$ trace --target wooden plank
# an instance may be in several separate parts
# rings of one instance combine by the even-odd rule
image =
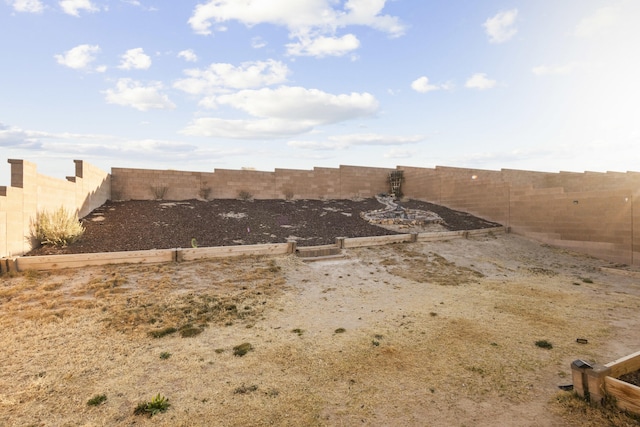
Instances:
[[[8,273],[16,273],[19,271],[17,265],[16,258],[7,258],[6,261]]]
[[[17,258],[17,267],[19,271],[30,270],[46,270],[111,264],[132,263],[157,263],[174,261],[175,257],[174,253],[175,249],[165,249],[161,250],[131,251],[79,254],[54,255],[44,256],[21,257]]]
[[[616,405],[621,409],[639,414],[640,414],[640,388],[632,384],[607,376],[605,379],[605,389],[607,394],[616,397]]]
[[[501,226],[499,227],[495,227],[482,229],[470,230],[467,231],[468,236],[475,236],[493,234],[504,234],[505,230],[505,228]]]
[[[617,378],[625,374],[639,370],[640,370],[640,351],[624,357],[604,365],[611,368],[611,372],[610,376]]]
[[[465,231],[448,231],[446,232],[435,232],[419,233],[417,237],[417,242],[437,241],[453,239],[458,238],[463,238]]]
[[[239,256],[246,255],[276,255],[287,254],[289,249],[289,244],[285,243],[279,244],[244,245],[217,247],[211,247],[187,249],[179,249],[177,257],[178,261],[187,261],[201,259]]]
[[[411,242],[412,238],[412,234],[398,234],[400,235],[376,236],[369,237],[347,238],[344,239],[344,248],[351,248],[383,245],[396,243],[400,243]]]

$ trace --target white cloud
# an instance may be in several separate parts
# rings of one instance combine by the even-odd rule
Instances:
[[[43,3],[39,0],[16,0],[11,3],[13,8],[16,12],[37,13],[41,13],[44,9]]]
[[[518,13],[518,9],[512,9],[512,10],[500,12],[494,16],[486,20],[483,25],[491,43],[502,43],[507,41],[513,37],[517,33],[517,29],[515,27],[515,23]]]
[[[321,36],[314,38],[300,38],[298,42],[292,43],[286,45],[288,54],[294,56],[311,56],[315,57],[336,56],[342,56],[359,48],[360,43],[357,37],[352,34],[348,34],[341,37],[329,37]]]
[[[255,118],[243,120],[227,120],[219,118],[198,118],[183,130],[183,133],[190,135],[233,138],[281,138],[308,132],[318,126],[330,124],[372,115],[378,110],[378,103],[373,96],[367,93],[357,93],[334,95],[314,89],[284,86],[277,89],[243,90],[236,93],[218,96],[216,100],[217,106],[227,106],[246,113]]]
[[[143,48],[134,48],[126,51],[121,57],[121,62],[118,68],[127,70],[134,69],[147,69],[151,66],[152,62],[150,57],[144,53]]]
[[[270,139],[281,138],[311,131],[314,128],[312,123],[297,121],[299,122],[277,119],[243,120],[231,120],[216,118],[198,118],[188,125],[181,133],[192,136],[201,136],[222,138],[245,139]]]
[[[308,121],[316,125],[334,123],[374,114],[378,108],[378,103],[374,96],[367,93],[357,93],[334,95],[315,89],[309,89],[298,87],[283,86],[276,89],[245,90],[231,94],[222,95],[217,98],[218,105],[227,105],[256,117],[278,118],[293,121],[299,120]]]
[[[465,84],[465,87],[473,89],[483,90],[492,88],[498,83],[494,80],[489,79],[485,73],[477,73],[468,78]]]
[[[267,42],[262,38],[260,37],[253,37],[251,40],[251,46],[256,49],[259,49],[264,47],[267,46]]]
[[[126,78],[122,78],[117,81],[115,89],[109,89],[103,92],[108,103],[132,107],[141,111],[146,111],[152,109],[172,109],[176,106],[169,100],[168,96],[160,92],[163,88],[161,83],[157,82],[153,82],[146,86],[137,81]]]
[[[85,44],[74,47],[63,54],[58,54],[54,56],[58,63],[73,69],[80,70],[89,70],[92,62],[96,59],[95,55],[100,52],[100,47],[97,45],[92,45]],[[103,66],[102,66],[95,69],[97,71],[101,72],[107,69]]]
[[[92,4],[90,0],[62,0],[58,3],[65,13],[78,17],[79,15],[79,11],[82,10],[89,12],[95,12],[99,11],[99,8]]]
[[[551,66],[545,65],[541,65],[533,68],[532,71],[535,75],[568,75],[577,67],[576,63],[572,62],[567,64],[561,65],[555,65]]]
[[[371,133],[365,134],[353,134],[329,136],[326,141],[315,141],[297,140],[289,141],[287,145],[294,148],[313,150],[328,150],[345,149],[355,146],[394,146],[418,143],[426,138],[421,135],[404,136],[394,135],[386,135]]]
[[[183,71],[188,77],[175,82],[173,87],[194,95],[210,95],[234,89],[247,89],[277,84],[285,82],[290,71],[283,62],[272,60],[246,62],[237,67],[227,63],[215,63],[204,69],[190,69]]]
[[[10,127],[0,122],[0,147],[7,147],[25,149],[41,149],[42,144],[34,133],[26,131],[16,127]]]
[[[177,56],[180,58],[182,58],[188,62],[197,62],[198,58],[194,51],[191,49],[185,49],[187,50],[180,51]]]
[[[196,33],[205,35],[212,34],[212,24],[218,32],[226,30],[224,23],[230,21],[237,21],[249,26],[265,23],[285,27],[289,30],[290,38],[298,40],[288,45],[289,55],[313,55],[317,53],[317,56],[342,55],[359,47],[359,42],[351,33],[341,37],[336,35],[337,30],[352,25],[367,26],[386,33],[393,37],[404,35],[405,27],[397,17],[381,14],[387,0],[346,0],[343,10],[335,7],[341,3],[331,0],[315,0],[307,1],[273,0],[266,2],[262,0],[247,0],[240,5],[236,0],[211,0],[205,3],[198,4],[188,22]]]
[[[415,157],[416,153],[416,152],[412,150],[408,150],[398,149],[395,148],[388,151],[384,154],[384,157],[390,159],[406,159]]]
[[[579,37],[588,37],[600,34],[608,29],[613,27],[620,18],[620,12],[617,8],[606,6],[608,7],[603,7],[597,10],[591,15],[581,20],[575,28],[574,34]]]
[[[449,82],[436,85],[430,83],[429,78],[425,76],[422,76],[412,82],[411,85],[412,89],[418,92],[422,93],[426,93],[431,91],[440,90],[449,90],[453,88],[453,84]]]

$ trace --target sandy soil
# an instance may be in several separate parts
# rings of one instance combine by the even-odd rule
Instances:
[[[345,250],[345,258],[304,264],[298,257],[248,258],[150,266],[110,266],[38,274],[31,272],[0,280],[0,338],[4,357],[0,369],[0,425],[77,426],[264,426],[499,426],[638,425],[631,417],[612,418],[571,399],[557,387],[571,383],[570,362],[577,358],[602,364],[639,350],[640,344],[640,279],[599,270],[605,261],[545,246],[511,235]],[[133,415],[136,405],[159,394],[169,399],[170,409],[151,418]],[[242,357],[234,355],[233,347],[249,342],[253,349]],[[87,404],[89,398],[104,394],[107,400],[95,407]],[[534,343],[545,339],[554,347],[545,350]],[[178,331],[159,338],[152,338],[169,327]],[[577,344],[576,338],[588,339],[588,344]]]

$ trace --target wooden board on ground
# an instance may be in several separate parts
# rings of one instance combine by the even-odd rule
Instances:
[[[394,235],[378,236],[369,237],[347,238],[344,239],[344,248],[352,248],[370,246],[386,245],[386,244],[411,242],[413,238],[411,234],[402,234],[398,235]]]
[[[176,261],[187,261],[200,259],[226,257],[249,255],[280,255],[289,253],[292,245],[288,243],[282,243],[278,244],[244,245],[216,247],[210,247],[186,249],[178,249]]]
[[[134,263],[152,263],[171,262],[175,260],[175,249],[162,249],[160,250],[130,251],[77,254],[54,255],[44,256],[20,257],[16,260],[18,271],[32,270],[47,270],[79,267],[111,264]]]

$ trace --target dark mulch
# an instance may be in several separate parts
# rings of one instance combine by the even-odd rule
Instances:
[[[637,386],[640,387],[640,370],[629,373],[628,373],[620,377],[619,379],[626,382]]]
[[[299,246],[309,246],[335,243],[336,237],[361,237],[398,234],[393,231],[378,226],[372,225],[360,218],[360,213],[384,207],[375,198],[356,201],[352,200],[258,200],[248,201],[228,199],[220,199],[208,201],[192,200],[174,202],[166,201],[143,201],[107,202],[82,220],[86,230],[81,239],[66,248],[59,249],[43,247],[31,251],[28,255],[105,252],[192,247],[192,239],[201,247],[260,244],[265,243],[283,243],[295,236]],[[401,204],[406,208],[428,210],[436,213],[442,217],[448,230],[467,230],[493,227],[499,225],[474,216],[429,203],[411,200]]]

